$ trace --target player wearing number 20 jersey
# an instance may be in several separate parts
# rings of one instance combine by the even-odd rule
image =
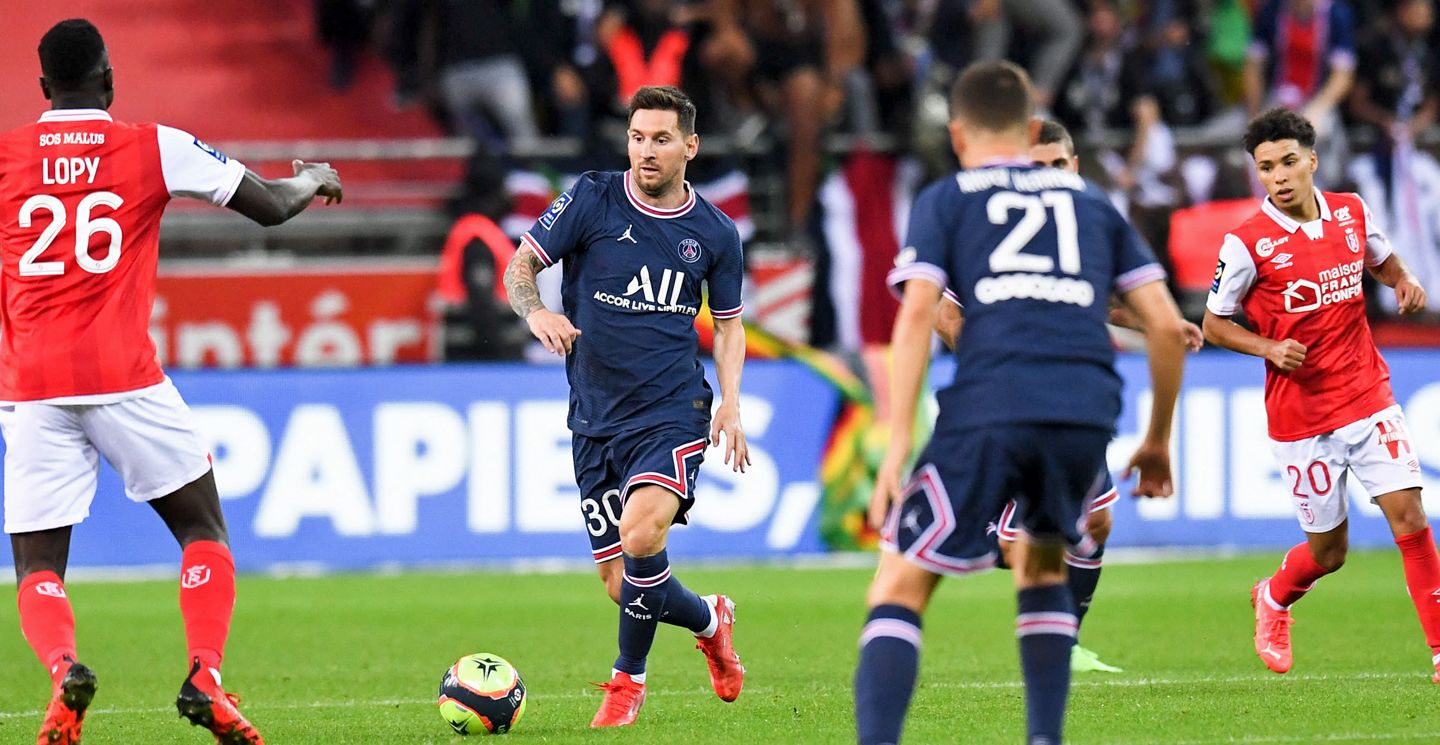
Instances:
[[[187,639],[186,674],[175,703],[180,714],[226,743],[261,745],[261,738],[220,685],[220,668],[235,601],[234,563],[207,448],[184,401],[159,366],[147,328],[154,300],[161,215],[170,198],[189,197],[228,207],[264,225],[278,224],[299,213],[318,195],[334,201],[342,197],[338,177],[328,165],[295,162],[293,179],[264,180],[184,131],[158,125],[117,123],[107,111],[114,98],[114,80],[103,38],[90,22],[71,18],[52,27],[40,41],[41,89],[53,107],[35,122],[0,136],[0,432],[5,439],[4,520],[15,555],[20,623],[25,638],[52,678],[53,692],[37,741],[54,745],[80,743],[84,715],[96,691],[97,675],[76,659],[75,621],[63,583],[72,527],[86,518],[95,493],[101,455],[119,472],[130,500],[147,503],[161,516],[182,548],[179,601]]]

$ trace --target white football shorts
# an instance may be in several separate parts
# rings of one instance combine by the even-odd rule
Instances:
[[[4,488],[5,533],[30,532],[77,524],[87,517],[96,490],[100,455],[122,476],[129,500],[143,502],[166,496],[204,475],[211,467],[209,452],[195,427],[192,413],[169,378],[135,398],[99,405],[58,405],[39,403],[19,403],[0,406],[0,432],[5,439]]]
[[[1392,492],[1422,486],[1420,467],[1407,431],[1404,413],[1397,404],[1331,432],[1292,442],[1272,441],[1272,449],[1282,476],[1291,494],[1297,517],[1303,530],[1314,533],[1326,532],[1339,526],[1347,517],[1347,490],[1344,475],[1347,468],[1373,498]]]

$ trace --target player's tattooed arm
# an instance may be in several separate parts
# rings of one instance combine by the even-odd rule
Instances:
[[[533,311],[546,309],[540,298],[536,276],[544,268],[544,264],[529,246],[522,245],[510,261],[504,273],[503,282],[506,289],[511,307],[520,318],[527,319]]]
[[[503,280],[512,308],[518,316],[525,320],[531,332],[547,350],[558,355],[565,355],[572,351],[576,338],[582,334],[566,316],[548,310],[541,301],[535,275],[544,268],[544,264],[529,246],[522,245],[507,266]]]

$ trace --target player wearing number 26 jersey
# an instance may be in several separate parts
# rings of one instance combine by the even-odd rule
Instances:
[[[184,402],[161,369],[147,328],[154,300],[161,214],[172,197],[190,197],[230,208],[262,224],[277,224],[300,212],[316,196],[339,200],[339,179],[329,165],[295,162],[295,178],[265,181],[187,132],[155,124],[117,122],[107,111],[114,97],[113,73],[102,37],[91,23],[75,18],[55,25],[40,42],[41,88],[53,107],[36,121],[0,136],[0,431],[5,439],[4,524],[12,538],[19,589],[19,617],[24,636],[52,677],[53,692],[37,742],[55,745],[80,742],[84,714],[96,691],[96,674],[76,659],[75,624],[63,579],[72,527],[89,515],[101,455],[120,473],[130,500],[147,503],[162,517],[183,549],[179,601],[187,638],[186,675],[176,702],[179,713],[226,743],[261,743],[261,737],[220,686],[220,668],[235,599],[234,567],[208,451]]]
[[[1394,290],[1402,314],[1424,308],[1425,293],[1373,220],[1365,203],[1355,194],[1321,193],[1313,185],[1315,131],[1309,122],[1294,112],[1276,108],[1250,122],[1244,141],[1268,194],[1258,213],[1227,234],[1220,251],[1203,329],[1214,344],[1266,359],[1265,403],[1272,449],[1288,485],[1306,541],[1292,548],[1274,575],[1251,588],[1256,617],[1255,652],[1272,671],[1285,674],[1292,666],[1289,608],[1323,576],[1341,567],[1347,547],[1347,470],[1360,481],[1387,518],[1402,555],[1407,584],[1431,650],[1436,682],[1440,682],[1440,564],[1421,500],[1419,465],[1389,383],[1389,370],[1374,343],[1365,314],[1361,280],[1367,271]],[[1242,308],[1253,332],[1231,322],[1228,317]]]

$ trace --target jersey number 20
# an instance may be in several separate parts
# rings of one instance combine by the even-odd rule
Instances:
[[[122,228],[114,219],[107,217],[92,217],[91,212],[97,205],[117,209],[124,203],[121,197],[109,191],[98,191],[86,195],[76,207],[75,242],[74,252],[77,264],[86,271],[96,274],[108,272],[115,267],[121,257]],[[19,263],[19,276],[56,276],[65,273],[64,261],[38,261],[66,225],[67,219],[66,208],[58,198],[50,195],[34,195],[22,204],[18,217],[20,228],[31,228],[35,211],[44,210],[50,213],[51,221],[30,249],[25,252]],[[102,258],[97,260],[91,256],[89,249],[90,239],[96,233],[106,233],[109,237],[108,249]]]
[[[1039,196],[1002,191],[993,195],[987,202],[987,215],[990,222],[998,226],[1009,225],[1011,210],[1023,210],[1021,218],[989,256],[989,270],[996,274],[1020,272],[1031,273],[1048,273],[1055,269],[1055,260],[1047,256],[1021,253],[1047,223],[1047,207],[1054,210],[1060,270],[1067,274],[1079,274],[1081,266],[1077,226],[1073,197],[1068,191],[1044,191]]]

